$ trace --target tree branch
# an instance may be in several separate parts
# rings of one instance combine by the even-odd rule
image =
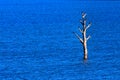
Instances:
[[[80,37],[77,33],[73,32],[78,39],[79,39],[82,44],[83,44],[83,41],[81,37],[80,39]]]
[[[91,37],[90,34],[87,38],[88,41]]]
[[[83,20],[80,20],[80,22],[83,26],[84,24]]]
[[[86,30],[93,24],[91,23],[90,22],[86,28]]]
[[[83,30],[82,30],[79,28],[78,28],[81,33],[83,34]]]
[[[85,18],[87,14],[83,12],[82,13],[82,18]]]

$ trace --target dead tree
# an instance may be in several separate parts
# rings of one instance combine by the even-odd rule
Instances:
[[[86,23],[86,13],[82,13],[82,20],[81,18],[80,22],[82,25],[82,29],[78,28],[79,30],[82,34],[82,38],[76,33],[74,31],[75,36],[79,39],[83,46],[84,55],[84,59],[85,61],[88,57],[87,43],[87,42],[90,38],[90,34],[87,38],[86,34],[86,30],[91,26],[91,24],[90,22],[87,26]]]

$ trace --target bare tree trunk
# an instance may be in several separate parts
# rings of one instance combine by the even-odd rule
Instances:
[[[87,46],[87,42],[90,37],[91,36],[86,37],[86,31],[91,25],[91,23],[88,24],[88,26],[86,26],[86,20],[85,16],[86,18],[86,13],[82,13],[82,20],[80,21],[83,27],[82,31],[79,27],[79,30],[82,34],[83,37],[82,38],[76,33],[74,33],[80,41],[82,43],[84,52],[84,60],[87,60],[88,56]]]
[[[84,56],[85,61],[87,58],[87,54],[88,50],[87,52],[87,46],[86,35],[86,31],[84,31],[83,34],[84,34],[83,39],[83,44]]]

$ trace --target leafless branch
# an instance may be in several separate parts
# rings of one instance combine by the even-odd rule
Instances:
[[[88,41],[91,37],[90,34],[87,38]]]
[[[83,41],[81,37],[80,39],[80,37],[77,33],[73,32],[80,41],[83,45]]]
[[[84,24],[83,20],[80,20],[80,22],[83,26]]]
[[[87,14],[83,12],[82,14],[82,18],[85,18]]]
[[[83,34],[83,30],[82,30],[79,28],[78,28],[81,33]]]
[[[91,23],[90,22],[86,28],[86,30],[93,24]]]

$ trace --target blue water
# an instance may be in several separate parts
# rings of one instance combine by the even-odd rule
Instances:
[[[120,1],[82,1],[78,0],[74,1],[70,0],[43,0],[45,1],[39,0],[31,0],[27,1],[21,0],[0,0],[0,80],[119,80],[120,78],[120,40],[119,35],[120,37]],[[76,32],[79,33],[78,26],[82,27],[79,22],[81,18],[81,12],[84,11],[87,13],[87,20],[92,22],[92,26],[88,30],[87,35],[91,34],[91,38],[88,42],[88,59],[85,63],[83,60],[83,53],[82,46],[79,41],[72,32]]]

